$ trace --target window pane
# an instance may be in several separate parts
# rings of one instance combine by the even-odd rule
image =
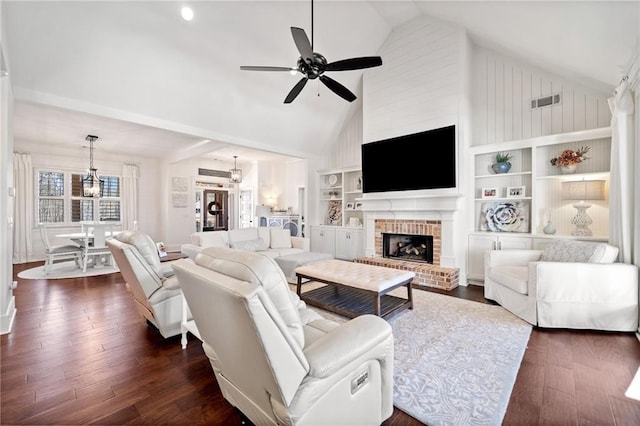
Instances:
[[[38,183],[39,187],[39,196],[64,196],[64,174],[59,172],[39,172],[39,179]]]
[[[58,199],[38,199],[38,222],[43,223],[47,223],[64,222],[64,200]]]
[[[71,218],[72,222],[89,221],[93,221],[93,200],[90,199],[86,200],[79,200],[75,199],[71,201]]]
[[[120,202],[118,201],[100,200],[100,216],[99,221],[120,221]]]
[[[103,197],[120,197],[119,178],[112,176],[102,176],[101,179],[103,183],[102,187],[103,193]]]

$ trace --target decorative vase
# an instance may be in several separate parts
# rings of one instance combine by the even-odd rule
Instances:
[[[562,166],[560,167],[562,175],[563,174],[572,174],[576,171],[577,165],[578,164],[571,164],[573,165]]]
[[[510,170],[511,166],[511,162],[502,162],[498,163],[494,163],[492,166],[492,170],[497,174],[501,174],[506,173]]]
[[[555,234],[556,230],[552,222],[550,221],[549,220],[543,229],[543,232],[546,234]]]

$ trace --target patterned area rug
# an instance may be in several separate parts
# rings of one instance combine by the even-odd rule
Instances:
[[[53,264],[49,269],[48,274],[45,274],[43,265],[41,266],[23,271],[18,274],[18,277],[24,279],[54,279],[77,278],[102,275],[119,272],[118,266],[98,266],[94,268],[87,268],[86,273],[76,266],[75,261],[67,261]]]
[[[501,307],[469,301],[435,293],[414,290],[414,309],[404,311],[389,319],[393,331],[395,343],[394,390],[394,406],[428,425],[500,425],[504,417],[511,393],[526,347],[532,327]],[[321,315],[341,321],[346,319],[316,308]],[[398,295],[406,298],[406,290]]]

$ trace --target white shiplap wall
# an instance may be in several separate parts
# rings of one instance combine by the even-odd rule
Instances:
[[[502,56],[490,50],[476,46],[473,51],[472,62],[472,101],[473,131],[472,146],[515,140],[547,135],[609,126],[611,117],[607,101],[611,94],[584,87],[530,65]],[[562,99],[560,104],[532,110],[529,107],[531,98],[560,93]]]
[[[363,117],[363,141],[368,142],[408,134],[458,123],[459,113],[461,66],[461,39],[466,37],[463,30],[427,17],[420,17],[395,30],[385,42],[379,52],[383,60],[383,66],[369,70],[364,74]]]
[[[337,142],[332,145],[330,162],[332,168],[344,168],[356,166],[361,166],[361,146],[363,139],[363,115],[362,108],[358,108],[344,125],[338,137]]]

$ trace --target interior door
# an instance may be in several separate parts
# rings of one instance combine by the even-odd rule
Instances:
[[[203,203],[203,231],[209,231],[228,230],[228,191],[212,190],[205,190],[203,193],[204,202]]]
[[[252,227],[254,218],[253,195],[252,190],[242,190],[240,193],[240,221],[239,228],[245,228]]]

